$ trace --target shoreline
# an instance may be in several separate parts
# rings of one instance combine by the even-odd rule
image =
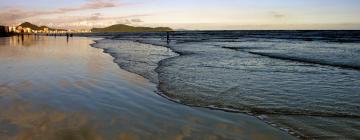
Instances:
[[[266,119],[268,117],[263,117],[267,115],[264,115],[251,113],[250,111],[243,111],[238,109],[225,107],[217,107],[216,105],[204,106],[191,104],[183,102],[179,99],[169,97],[166,93],[159,88],[160,84],[161,83],[157,84],[157,88],[159,91],[157,94],[173,102],[188,106],[193,107],[200,107],[209,109],[214,110],[218,110],[233,113],[240,113],[255,117],[259,120],[266,123],[271,126],[295,137],[296,138],[301,139],[305,139],[309,138],[305,136],[300,133],[295,131],[290,128],[285,128],[279,127],[279,124],[276,124],[276,123]],[[191,55],[193,53],[183,53],[175,50],[169,45],[154,44],[142,42],[137,40],[136,42],[146,44],[159,46],[171,49],[174,52],[180,55],[164,59],[158,62],[158,66],[157,69],[161,66],[162,61],[167,61],[165,60],[170,59],[178,57],[187,55]],[[134,40],[129,40],[132,41]]]
[[[359,116],[356,109],[356,94],[347,94],[356,89],[356,82],[351,82],[359,77],[357,70],[288,60],[276,59],[250,53],[254,51],[275,52],[284,49],[284,53],[296,47],[299,52],[291,55],[308,58],[318,50],[321,55],[313,59],[337,60],[337,58],[346,54],[352,55],[357,53],[350,53],[346,52],[354,47],[354,43],[344,44],[340,42],[323,42],[323,40],[305,41],[288,39],[284,40],[270,39],[265,35],[255,39],[246,37],[234,37],[240,33],[234,32],[231,37],[221,32],[214,34],[186,32],[174,34],[173,39],[169,44],[162,38],[162,34],[122,34],[107,36],[99,47],[108,48],[119,66],[131,72],[148,77],[149,73],[143,73],[138,69],[146,69],[150,67],[141,67],[138,62],[148,62],[155,67],[156,74],[159,80],[156,93],[162,97],[177,103],[192,107],[198,107],[253,116],[275,128],[300,139],[355,139],[359,138],[357,134],[358,120]],[[160,47],[170,50],[178,55],[155,61],[142,57],[148,52],[150,58],[155,55],[162,55],[155,51]],[[344,100],[338,108],[330,108],[334,104],[328,100]],[[243,51],[236,51],[223,47],[242,48],[238,46],[253,47]],[[339,62],[348,63],[355,59],[349,58]],[[333,49],[329,50],[328,48],[335,48],[344,52],[335,53]],[[328,94],[344,95],[339,99]],[[308,55],[300,55],[310,50],[314,50]],[[338,88],[324,88],[335,84]],[[322,57],[334,53],[333,57],[326,58]],[[319,47],[307,47],[308,45],[313,46],[319,45]],[[292,44],[296,46],[285,47]],[[336,83],[339,79],[342,83]],[[316,85],[316,81],[322,82]]]
[[[272,127],[252,116],[239,113],[227,113],[223,111],[215,111],[204,108],[191,107],[172,102],[156,94],[157,89],[155,84],[137,74],[121,68],[113,62],[114,58],[103,50],[91,46],[95,41],[91,38],[81,37],[68,40],[63,37],[54,38],[50,37],[45,37],[37,39],[31,38],[25,38],[27,44],[17,43],[15,38],[3,38],[0,56],[8,59],[2,59],[1,68],[2,72],[7,74],[1,75],[1,83],[6,85],[0,89],[6,93],[0,97],[3,111],[0,115],[3,129],[10,132],[0,134],[0,138],[7,139],[16,135],[27,133],[29,137],[34,139],[45,136],[49,139],[56,137],[74,136],[86,138],[92,134],[104,139],[114,139],[123,134],[129,134],[140,139],[226,139],[279,139],[290,140],[296,138],[284,132]],[[19,100],[27,102],[23,106],[28,107],[30,103],[33,108],[18,108]],[[72,117],[72,112],[84,116],[82,121]],[[21,121],[14,125],[17,129],[13,131],[13,125],[9,127],[7,121]],[[15,52],[25,57],[9,56],[10,52]],[[6,63],[20,60],[28,63]],[[51,120],[46,122],[45,129],[41,129],[44,120]],[[74,122],[82,123],[74,128]],[[14,114],[14,117],[8,116],[8,113]],[[17,90],[16,95],[11,89]],[[60,120],[57,112],[61,113]],[[7,84],[10,80],[14,84]],[[23,121],[23,117],[28,118]],[[39,113],[43,115],[34,115]]]
[[[114,58],[113,62],[117,64],[120,68],[143,77],[145,79],[150,80],[148,81],[156,85],[156,91],[154,91],[157,95],[170,101],[181,105],[190,106],[188,107],[202,108],[227,112],[232,113],[238,113],[251,116],[257,118],[259,121],[264,122],[268,125],[279,130],[284,132],[298,139],[305,139],[309,138],[295,131],[290,128],[283,128],[281,127],[277,124],[266,119],[266,115],[256,114],[252,113],[248,111],[244,111],[237,109],[230,108],[224,107],[217,107],[216,105],[204,106],[199,105],[191,104],[184,102],[179,99],[173,98],[167,95],[166,92],[162,91],[159,87],[161,83],[158,81],[156,82],[143,76],[140,74],[131,71],[123,67],[115,61],[116,59],[116,54],[108,50],[110,49],[105,48],[101,48],[94,46],[94,45],[98,44],[100,40],[104,40],[107,39],[111,40],[115,40],[117,39],[107,38],[106,37],[98,40],[94,40],[94,43],[90,44],[90,46],[95,48],[102,49],[104,54],[105,53],[106,53],[110,55]],[[125,40],[128,41],[136,42],[138,43],[151,45],[163,47],[171,49],[174,53],[178,54],[178,56],[175,56],[168,58],[163,59],[157,63],[158,67],[154,71],[158,73],[157,70],[161,65],[162,61],[167,61],[165,60],[170,59],[186,55],[191,55],[191,53],[182,53],[178,51],[173,50],[170,46],[166,46],[158,44],[153,44],[144,42],[137,40]]]

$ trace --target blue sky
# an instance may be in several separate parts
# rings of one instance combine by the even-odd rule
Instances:
[[[33,0],[30,2],[27,0],[2,0],[0,4],[0,24],[15,25],[25,21],[35,22],[33,23],[66,28],[87,28],[108,26],[114,24],[127,24],[137,26],[168,26],[177,29],[255,29],[360,29],[360,19],[358,15],[360,12],[360,0]]]

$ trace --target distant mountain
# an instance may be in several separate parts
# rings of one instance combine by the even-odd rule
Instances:
[[[94,28],[90,30],[93,32],[163,32],[172,31],[174,30],[168,27],[158,27],[154,28],[148,27],[137,27],[121,24],[116,24],[118,25],[113,25],[108,27],[102,28]]]
[[[64,29],[56,29],[45,26],[40,26],[40,27],[29,22],[25,22],[19,25],[20,26],[24,28],[31,28],[33,30],[44,30],[44,28],[48,28],[49,31],[56,31],[54,30],[61,31],[68,31]]]
[[[190,30],[184,29],[175,29],[175,31],[188,31]]]
[[[30,28],[34,30],[41,30],[43,29],[39,29],[41,28],[36,25],[32,24],[28,22],[25,22],[19,25],[20,26],[24,28]]]

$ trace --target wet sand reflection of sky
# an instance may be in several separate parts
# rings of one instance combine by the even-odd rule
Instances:
[[[129,140],[152,139],[252,139],[293,139],[289,135],[269,126],[253,117],[241,114],[237,114],[198,108],[192,108],[171,102],[155,94],[156,86],[140,76],[133,74],[121,69],[113,62],[113,58],[109,55],[102,53],[102,50],[90,47],[89,44],[93,43],[92,39],[86,38],[71,38],[68,43],[64,37],[24,37],[24,43],[17,43],[17,36],[9,38],[0,38],[0,95],[0,139],[17,140]]]

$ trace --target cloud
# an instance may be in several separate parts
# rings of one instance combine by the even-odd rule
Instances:
[[[8,25],[10,24],[14,24],[18,22],[18,20],[22,20],[28,18],[39,16],[57,14],[62,14],[70,12],[80,11],[87,10],[101,9],[115,7],[121,6],[124,4],[120,4],[112,0],[88,0],[87,2],[82,5],[78,6],[80,7],[60,8],[52,10],[25,10],[22,8],[11,7],[0,11],[0,15],[1,19],[0,24],[4,24]],[[97,18],[95,14],[93,18]]]
[[[131,24],[131,21],[128,19],[123,19],[125,20],[120,20],[116,21],[116,24]]]
[[[73,8],[62,8],[58,9],[57,13],[58,12],[65,12],[78,11],[82,10],[97,9],[109,8],[113,7],[117,7],[119,5],[114,2],[115,1],[109,0],[89,0],[88,2],[83,5],[79,7]]]
[[[136,18],[137,19],[131,19],[131,22],[137,23],[144,22],[140,19]]]
[[[97,20],[101,19],[102,14],[100,13],[96,13],[92,14],[88,19],[91,20]]]
[[[285,15],[275,11],[270,11],[270,15],[275,18],[283,18],[287,16]]]
[[[92,13],[92,14],[81,16],[57,16],[49,18],[38,18],[30,20],[28,20],[32,23],[39,25],[45,25],[51,27],[57,28],[72,29],[82,29],[87,28],[85,29],[96,27],[102,27],[109,26],[115,24],[135,24],[140,23],[143,21],[139,18],[148,16],[150,15],[142,14],[133,15],[121,16],[106,16],[101,13]]]

